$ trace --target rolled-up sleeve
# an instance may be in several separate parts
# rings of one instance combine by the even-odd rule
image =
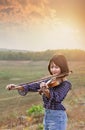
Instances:
[[[67,82],[62,83],[56,90],[54,88],[50,89],[50,97],[49,101],[51,101],[51,102],[55,100],[55,101],[60,103],[60,102],[64,101],[63,100],[66,96],[68,92],[71,88],[71,83]]]
[[[18,93],[23,96],[24,96],[29,92],[37,92],[38,90],[39,88],[40,90],[40,83],[33,83],[29,84],[21,84],[18,86],[23,86],[24,89],[22,90],[18,90]]]

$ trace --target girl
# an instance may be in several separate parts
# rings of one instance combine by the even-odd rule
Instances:
[[[45,109],[45,114],[43,122],[44,126],[44,130],[66,130],[67,122],[67,118],[66,109],[62,104],[62,102],[65,98],[68,92],[71,88],[71,84],[66,78],[66,76],[63,77],[58,79],[57,81],[58,83],[52,87],[48,87],[47,83],[46,83],[47,81],[31,83],[29,84],[22,84],[17,87],[16,85],[12,84],[7,85],[7,87],[6,87],[8,90],[17,89],[20,95],[26,95],[29,91],[33,92],[37,92],[41,93],[41,90],[43,94],[42,97],[44,105],[43,105]],[[69,73],[69,70],[67,61],[65,57],[66,56],[60,55],[54,55],[49,62],[48,66],[48,70],[51,75],[55,75],[53,74],[59,75],[65,73]]]

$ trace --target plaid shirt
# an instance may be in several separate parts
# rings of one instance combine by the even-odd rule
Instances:
[[[48,98],[44,95],[42,96],[44,104],[44,108],[48,109],[57,110],[65,110],[65,108],[61,103],[66,96],[68,92],[71,88],[71,83],[70,82],[66,80],[67,81],[63,81],[60,85],[53,87],[49,88],[50,92],[50,98]],[[19,94],[23,96],[24,96],[29,92],[38,92],[38,89],[40,89],[40,83],[33,83],[29,84],[22,84],[22,85],[24,88],[23,92],[22,90],[18,90]]]

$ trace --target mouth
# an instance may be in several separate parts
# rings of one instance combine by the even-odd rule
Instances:
[[[54,74],[58,75],[60,74],[54,72],[54,73],[51,74],[56,75]]]

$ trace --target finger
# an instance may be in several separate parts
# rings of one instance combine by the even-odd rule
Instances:
[[[6,89],[9,89],[10,86],[8,85],[7,84]]]
[[[8,86],[5,88],[8,90],[10,90],[10,87]]]
[[[43,88],[41,87],[46,86],[46,84],[47,83],[43,82],[40,84],[40,88]]]
[[[11,90],[15,88],[17,86],[14,84],[10,84],[6,86],[6,89]]]

